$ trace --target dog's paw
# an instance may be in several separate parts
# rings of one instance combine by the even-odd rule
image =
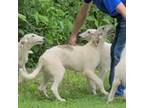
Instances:
[[[59,101],[63,102],[67,101],[63,98],[59,99]]]
[[[106,91],[104,94],[106,95],[104,96],[108,96],[109,94],[110,93]]]
[[[106,104],[107,103],[108,104],[114,100],[112,98],[111,100],[107,100]]]
[[[93,95],[96,96],[97,94],[97,92],[95,91],[93,91]]]
[[[107,100],[107,103],[109,103],[113,101],[113,98],[109,96]]]
[[[48,94],[46,93],[48,92],[43,92],[47,99],[48,98],[49,98]]]

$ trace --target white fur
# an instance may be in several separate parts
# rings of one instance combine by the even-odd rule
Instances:
[[[42,44],[44,40],[43,41],[44,37],[39,36],[35,34],[29,33],[31,34],[26,34],[20,41],[18,44],[18,68],[20,69],[24,69],[26,72],[25,64],[27,63],[28,59],[28,54],[30,54],[34,53],[30,50],[33,46],[38,44]],[[21,82],[20,75],[19,77],[19,82]]]
[[[103,46],[102,46],[100,51],[99,49],[100,56],[99,69],[100,73],[99,71],[99,77],[103,80],[104,80],[105,74],[110,71],[111,56],[110,55],[111,47],[111,43],[105,42],[104,42]],[[93,36],[96,36],[97,30],[95,29],[89,29],[87,30],[83,33],[79,35],[81,38],[81,39],[89,41]]]
[[[37,67],[32,74],[27,74],[24,72],[22,72],[22,75],[26,78],[31,79],[35,77],[40,71],[44,72],[45,76],[44,74],[44,81],[41,86],[40,89],[44,91],[45,94],[46,90],[46,89],[48,78],[49,80],[48,76],[53,78],[53,83],[51,89],[56,98],[61,101],[65,101],[59,96],[58,89],[59,84],[62,80],[64,75],[65,69],[66,68],[72,69],[79,72],[83,72],[86,76],[94,85],[97,84],[102,92],[103,93],[106,95],[108,94],[105,90],[102,82],[99,78],[95,73],[95,68],[97,67],[100,60],[100,56],[99,51],[96,51],[101,49],[101,47],[96,45],[96,43],[93,43],[91,40],[89,43],[84,46],[57,46],[47,50],[44,54],[40,57],[39,62]]]
[[[98,65],[99,65],[101,56],[100,53],[103,48],[102,48],[104,43],[103,36],[107,34],[106,32],[104,35],[100,29],[93,34],[90,35],[97,35],[92,37],[90,41],[90,42],[83,46],[79,46],[63,45],[56,46],[45,51],[45,52],[39,59],[39,60],[38,64],[36,68],[31,74],[27,74],[27,72],[22,71],[22,76],[28,79],[32,79],[36,77],[40,71],[43,72],[44,77],[44,81],[43,82],[40,86],[39,89],[43,91],[46,96],[48,96],[46,92],[48,91],[46,89],[48,81],[51,78],[53,82],[51,88],[52,91],[56,98],[61,101],[65,101],[59,94],[58,89],[59,85],[63,78],[64,77],[65,69],[72,69],[76,71],[81,72],[88,78],[93,89],[93,93],[96,94],[96,85],[98,85],[100,89],[103,94],[108,95],[108,92],[105,91],[103,83],[101,79],[95,74],[95,70]]]
[[[115,74],[113,83],[112,88],[108,97],[108,102],[114,101],[113,100],[114,96],[119,85],[121,84],[126,87],[126,49],[124,48],[122,53],[120,62],[118,64],[115,69]],[[126,97],[126,94],[124,90],[124,97]]]

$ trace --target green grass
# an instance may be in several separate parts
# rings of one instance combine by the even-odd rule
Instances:
[[[49,99],[45,98],[45,96],[37,90],[37,88],[41,81],[42,80],[40,76],[38,79],[38,77],[34,80],[25,82],[19,85],[19,95],[18,100],[19,100],[18,104],[19,108],[126,108],[126,103],[123,99],[122,97],[116,97],[114,101],[112,103],[108,104],[106,104],[106,97],[98,91],[98,95],[94,96],[91,92],[87,83],[87,81],[84,76],[80,74],[67,71],[65,75],[64,79],[61,84],[59,90],[61,96],[65,98],[68,101],[64,102],[61,102],[57,101],[50,90],[50,87],[51,83],[48,84],[48,93],[50,97]],[[105,80],[105,87],[108,88],[107,77]]]

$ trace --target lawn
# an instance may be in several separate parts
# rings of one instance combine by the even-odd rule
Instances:
[[[55,99],[51,91],[50,90],[50,85],[51,83],[48,84],[48,93],[50,97],[49,99],[45,98],[45,96],[40,92],[39,92],[37,88],[41,81],[41,75],[37,76],[37,78],[33,80],[24,82],[24,83],[19,84],[19,95],[18,100],[19,100],[18,104],[19,108],[126,108],[126,103],[122,97],[116,97],[114,101],[112,103],[108,104],[106,104],[106,97],[98,91],[98,95],[94,96],[91,92],[89,87],[87,81],[84,76],[78,73],[70,72],[72,71],[67,71],[65,74],[64,80],[62,82],[59,89],[60,95],[66,99],[68,101],[64,102],[60,102]],[[105,82],[105,88],[108,89],[108,82],[106,77]]]

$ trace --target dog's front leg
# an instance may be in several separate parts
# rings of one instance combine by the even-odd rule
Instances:
[[[89,83],[90,87],[92,90],[93,95],[97,95],[96,90],[96,83],[92,80],[88,78],[87,79]]]
[[[18,75],[18,82],[19,84],[25,81],[25,79],[21,74],[22,71],[24,71],[24,68],[19,68],[18,72],[19,70]]]
[[[25,73],[29,73],[28,72],[26,68],[24,64],[23,69]]]
[[[109,94],[104,88],[104,86],[102,80],[96,75],[94,71],[89,70],[85,70],[84,73],[86,76],[88,78],[92,80],[99,86],[100,90],[103,94],[107,96]]]

